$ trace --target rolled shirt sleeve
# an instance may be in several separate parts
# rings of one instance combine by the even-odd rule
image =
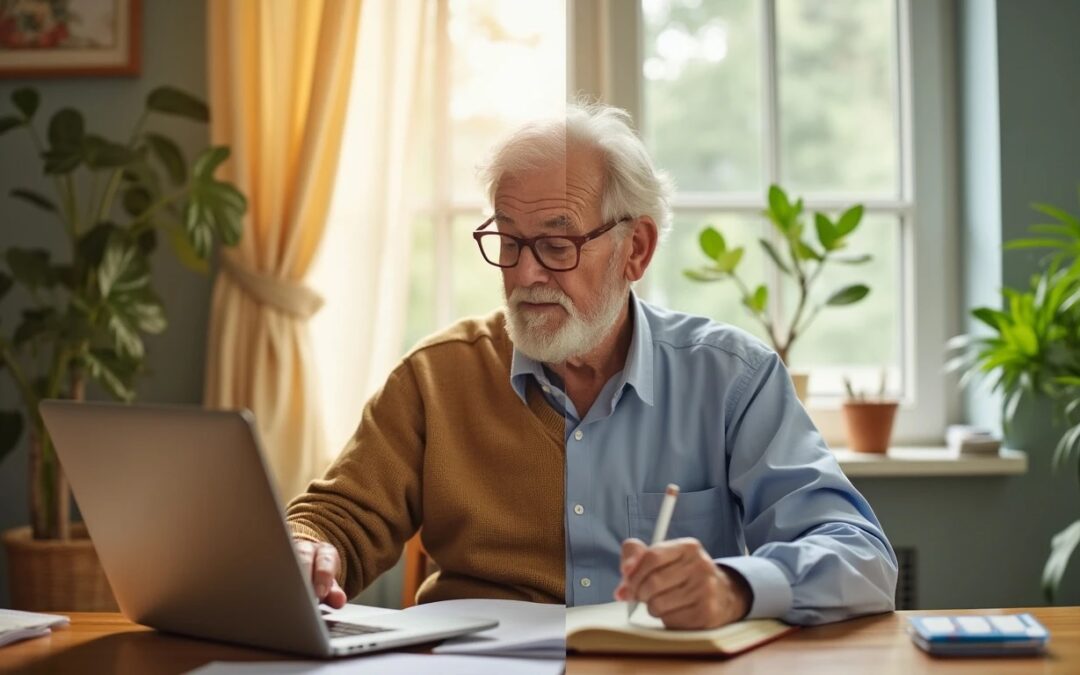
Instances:
[[[717,558],[716,563],[742,574],[753,592],[753,604],[746,618],[779,618],[794,624],[820,624],[860,615],[893,610],[897,570],[896,556],[869,504],[846,477],[796,397],[787,371],[774,353],[746,375],[731,403],[727,441],[730,488],[740,502],[748,555]]]

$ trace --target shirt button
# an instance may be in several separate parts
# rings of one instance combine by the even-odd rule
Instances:
[[[580,504],[575,504],[573,508],[574,513],[578,515],[582,515],[584,512],[584,507]]]
[[[579,441],[582,440],[583,436],[583,432],[579,429],[574,432],[574,438]]]
[[[589,578],[585,577],[580,580],[580,583],[582,587],[587,588],[591,586],[591,581]]]

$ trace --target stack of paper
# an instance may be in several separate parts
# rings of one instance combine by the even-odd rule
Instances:
[[[416,606],[403,611],[411,614],[472,616],[497,619],[500,626],[483,632],[446,641],[434,649],[434,653],[525,657],[547,659],[564,659],[566,647],[565,636],[566,609],[564,605],[546,604],[507,600],[475,599],[464,599],[437,602]]]
[[[66,625],[70,622],[68,617],[49,614],[43,614],[20,611],[16,610],[0,609],[0,646],[21,640],[43,636],[51,632],[52,626]]]

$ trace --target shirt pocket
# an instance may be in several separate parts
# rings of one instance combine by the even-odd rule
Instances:
[[[715,557],[723,548],[724,515],[726,502],[724,490],[718,487],[704,490],[680,493],[673,512],[666,539],[689,537],[697,538],[706,550]],[[652,538],[661,505],[665,495],[661,493],[639,493],[628,497],[629,532],[632,537],[636,537],[649,544]]]

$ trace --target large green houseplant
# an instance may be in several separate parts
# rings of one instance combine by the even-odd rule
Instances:
[[[1043,259],[1038,272],[1032,276],[1027,290],[1003,288],[1003,308],[979,307],[971,315],[990,330],[986,334],[956,336],[947,345],[953,354],[946,369],[962,372],[961,384],[966,385],[979,375],[1003,398],[1003,424],[1008,438],[1022,401],[1043,398],[1052,404],[1056,423],[1066,429],[1056,443],[1052,464],[1056,471],[1074,461],[1080,453],[1080,219],[1059,208],[1045,204],[1034,204],[1033,208],[1054,222],[1033,225],[1028,229],[1034,236],[1007,242],[1005,249],[1047,249],[1051,252]],[[1052,602],[1070,558],[1080,542],[1080,522],[1080,517],[1053,538],[1043,574],[1043,591]],[[1080,461],[1077,476],[1080,480]]]
[[[866,264],[872,256],[844,254],[849,238],[862,222],[863,206],[855,205],[847,209],[834,221],[821,212],[813,214],[816,241],[805,236],[804,210],[802,197],[792,202],[782,187],[771,185],[768,192],[768,208],[763,212],[775,230],[777,244],[767,238],[760,238],[759,243],[777,270],[796,284],[797,300],[787,322],[777,323],[769,308],[769,289],[764,283],[752,289],[739,274],[739,266],[744,254],[744,247],[729,247],[721,232],[710,226],[702,231],[699,238],[700,248],[711,263],[684,271],[685,276],[694,281],[703,282],[732,281],[738,289],[742,304],[763,327],[773,347],[787,366],[790,353],[797,339],[805,333],[823,308],[849,305],[859,302],[871,291],[865,284],[850,284],[834,290],[822,299],[813,294],[820,276],[830,263],[853,265]]]
[[[52,195],[17,186],[9,195],[49,214],[66,239],[64,253],[55,255],[45,248],[6,247],[0,272],[0,302],[18,304],[22,318],[14,325],[0,326],[0,369],[14,381],[22,410],[0,411],[0,460],[14,448],[26,430],[30,438],[30,509],[34,539],[67,539],[69,535],[69,492],[37,409],[43,398],[83,399],[87,381],[96,383],[118,400],[130,401],[145,359],[144,336],[163,332],[167,319],[151,275],[151,257],[163,237],[185,264],[204,272],[216,239],[231,246],[239,240],[246,199],[232,184],[214,178],[215,171],[228,158],[228,147],[209,147],[189,164],[180,147],[156,121],[169,116],[206,124],[210,114],[204,102],[175,88],[153,89],[129,137],[120,143],[90,132],[80,111],[67,106],[49,117],[44,136],[35,127],[40,98],[33,88],[19,88],[10,97],[15,110],[0,114],[0,135],[26,134],[37,153]],[[2,226],[12,228],[19,225],[9,210]]]

